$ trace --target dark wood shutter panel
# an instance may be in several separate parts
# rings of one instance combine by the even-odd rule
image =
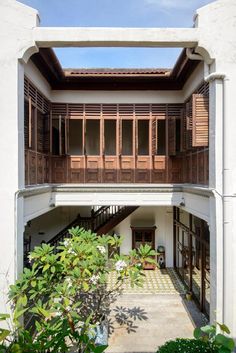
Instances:
[[[117,104],[102,104],[102,114],[104,118],[111,118],[116,119],[117,117]]]
[[[176,155],[176,119],[173,117],[169,117],[168,120],[168,150],[169,156],[173,156]]]
[[[209,100],[208,96],[204,96],[203,94],[193,94],[192,98],[193,114],[192,113],[193,118],[192,139],[192,146],[195,147],[207,147],[208,145],[209,123]]]
[[[135,115],[136,117],[149,118],[150,116],[150,104],[135,104]]]
[[[98,119],[101,115],[101,104],[85,104],[85,115],[87,118],[91,117],[89,118],[98,117]]]
[[[44,144],[44,116],[41,111],[37,110],[37,144],[37,151],[42,153],[43,152]]]
[[[54,117],[65,116],[67,115],[67,104],[61,103],[52,103],[52,114]]]
[[[49,153],[50,151],[50,113],[46,113],[48,114],[44,114],[43,125],[43,133],[44,137],[43,152],[45,153]]]
[[[187,135],[186,118],[186,113],[184,108],[182,108],[181,111],[181,128],[180,145],[180,150],[181,152],[185,152],[187,148],[186,149]]]
[[[151,105],[151,109],[152,117],[155,118],[162,119],[166,119],[167,117],[167,109],[166,104],[153,104]]]
[[[82,119],[84,115],[84,104],[68,104],[68,118],[73,119]]]
[[[24,102],[24,140],[25,148],[28,149],[29,147],[29,113],[30,115],[29,110],[29,103],[26,99]]]
[[[188,150],[192,149],[192,100],[191,100],[186,103],[185,108],[186,126],[186,149]]]
[[[153,119],[152,122],[152,155],[156,155],[157,153],[158,140],[157,131],[157,119]]]
[[[134,114],[134,104],[119,104],[118,108],[119,116],[125,118],[133,118]]]

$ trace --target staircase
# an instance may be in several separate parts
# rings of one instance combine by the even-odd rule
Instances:
[[[96,209],[92,209],[90,217],[80,217],[80,215],[72,222],[68,225],[49,241],[47,243],[53,246],[56,246],[66,238],[71,237],[68,231],[70,228],[78,226],[87,230],[91,230],[96,233],[100,235],[108,233],[108,232],[138,208],[138,206],[103,206],[95,210]]]

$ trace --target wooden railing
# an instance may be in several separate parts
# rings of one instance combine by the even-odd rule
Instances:
[[[76,219],[63,229],[47,243],[56,247],[62,242],[63,242],[65,238],[70,238],[71,236],[68,231],[70,228],[78,226],[87,230],[92,230],[90,231],[98,232],[103,226],[116,217],[120,216],[124,212],[126,213],[128,207],[122,206],[103,206],[96,210],[92,209],[91,213],[91,217],[82,217],[78,216]]]

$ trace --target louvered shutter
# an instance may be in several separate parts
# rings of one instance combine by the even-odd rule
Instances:
[[[182,152],[186,151],[187,133],[186,120],[186,113],[184,108],[182,108],[181,111],[181,128],[180,145],[180,151]]]
[[[29,118],[30,114],[29,109],[29,103],[26,99],[24,102],[24,140],[25,148],[28,149],[29,147]]]
[[[116,119],[117,117],[117,104],[102,104],[102,116],[105,118],[111,118]]]
[[[193,94],[192,99],[193,114],[192,115],[193,118],[192,123],[192,146],[195,147],[207,147],[208,145],[209,123],[209,97],[202,94]]]
[[[51,114],[47,113],[45,115],[44,113],[43,128],[44,141],[43,148],[43,152],[45,153],[49,153],[50,149],[50,115]]]
[[[152,122],[152,155],[156,155],[157,153],[158,138],[157,133],[157,119],[153,119]]]
[[[185,107],[185,111],[186,127],[186,149],[188,150],[192,148],[192,101],[190,101],[186,103]]]
[[[176,119],[172,117],[169,117],[168,120],[168,152],[170,156],[172,156],[176,155]]]

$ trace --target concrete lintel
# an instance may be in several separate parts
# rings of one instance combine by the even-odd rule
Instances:
[[[196,47],[199,39],[199,28],[100,28],[89,28],[73,27],[59,28],[37,27],[33,31],[33,37],[37,46],[42,47],[187,47],[189,48]]]

